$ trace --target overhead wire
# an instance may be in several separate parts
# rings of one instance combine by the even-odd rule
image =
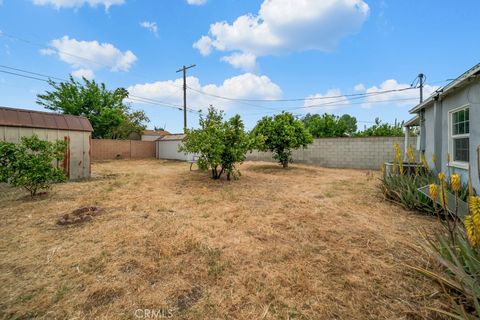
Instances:
[[[27,70],[26,69],[16,68],[0,64],[0,68],[6,68],[6,69],[18,71],[18,72],[14,72],[2,70],[0,72],[7,74],[18,76],[31,79],[40,81],[49,82],[49,80],[54,79],[62,81],[70,81],[65,79],[44,74]],[[181,107],[183,111],[183,106],[177,105],[154,99],[129,94],[129,100],[135,100],[131,98],[134,98],[138,102],[170,107],[174,107],[177,109]],[[192,113],[196,113],[197,111],[191,108],[187,108],[187,112],[188,111]],[[35,76],[26,75],[18,73],[19,72],[30,74],[35,75]],[[40,77],[48,78],[47,79],[39,78]]]

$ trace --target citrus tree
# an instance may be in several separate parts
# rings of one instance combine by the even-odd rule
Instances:
[[[251,144],[249,136],[244,129],[244,125],[239,115],[233,117],[227,121],[223,121],[223,112],[210,107],[206,116],[200,115],[200,129],[187,129],[185,138],[179,148],[179,152],[193,153],[199,155],[198,164],[199,168],[203,170],[210,170],[213,179],[219,179],[225,171],[228,180],[239,177],[240,173],[235,166],[245,160],[247,151],[251,149]]]
[[[66,178],[63,170],[52,165],[62,160],[66,146],[63,141],[50,142],[41,140],[35,135],[28,137],[22,137],[20,145],[9,142],[0,141],[0,182],[4,182],[16,187],[22,187],[29,191],[32,197],[36,195],[39,190],[45,190],[49,188],[52,183],[64,181]]]
[[[261,151],[271,151],[273,154],[273,158],[277,160],[285,169],[292,160],[292,151],[301,147],[306,147],[314,140],[309,132],[304,126],[303,122],[296,119],[291,113],[285,112],[280,113],[273,117],[267,116],[262,118],[257,124],[251,133],[255,140],[256,148]]]

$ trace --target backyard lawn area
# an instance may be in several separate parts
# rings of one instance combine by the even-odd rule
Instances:
[[[286,170],[273,163],[247,162],[240,166],[242,175],[239,181],[211,180],[208,173],[190,170],[187,163],[153,160],[120,160],[96,163],[92,167],[92,180],[55,185],[50,193],[31,200],[24,191],[0,186],[1,237],[0,254],[0,318],[11,319],[41,318],[46,319],[145,319],[154,312],[165,317],[195,319],[422,319],[434,316],[424,308],[438,306],[444,300],[436,285],[405,266],[427,267],[431,262],[419,247],[420,231],[440,228],[435,219],[408,212],[384,200],[378,188],[378,173],[359,170],[331,169],[295,164]],[[99,206],[105,210],[90,221],[70,226],[56,225],[59,216],[87,204]]]

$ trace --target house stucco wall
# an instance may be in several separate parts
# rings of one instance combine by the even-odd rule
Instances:
[[[429,165],[433,168],[432,154],[435,154],[437,161],[437,171],[440,170],[444,172],[457,173],[461,175],[462,181],[466,183],[468,180],[468,170],[454,165],[448,167],[447,162],[447,154],[452,154],[450,135],[451,133],[450,112],[458,108],[469,106],[470,122],[470,135],[469,140],[470,173],[472,180],[472,184],[476,191],[480,193],[479,163],[478,154],[478,150],[480,143],[480,80],[478,79],[463,88],[445,96],[440,100],[436,102],[434,106],[430,107],[425,110],[425,124],[426,144],[425,155]]]
[[[53,142],[54,141],[60,140],[64,141],[66,136],[70,139],[69,146],[69,179],[74,180],[82,179],[90,177],[90,132],[61,130],[51,129],[32,128],[4,126],[0,126],[0,141],[19,143],[22,137],[27,136],[31,136],[35,133],[40,139]]]

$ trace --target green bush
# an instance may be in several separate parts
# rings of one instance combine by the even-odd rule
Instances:
[[[313,138],[309,131],[305,128],[303,123],[301,120],[297,120],[291,113],[283,112],[272,117],[267,116],[262,118],[256,125],[251,133],[254,138],[256,144],[256,148],[261,151],[271,151],[273,154],[273,158],[277,160],[286,169],[292,160],[292,150],[297,149],[301,147],[305,148],[309,144],[313,142]]]
[[[430,198],[419,192],[418,188],[422,187],[431,183],[434,178],[432,174],[426,172],[418,175],[412,174],[388,174],[381,178],[381,189],[385,197],[389,200],[397,203],[406,209],[413,210],[433,214],[435,213],[433,202]]]
[[[223,121],[223,112],[217,111],[211,106],[206,117],[200,116],[200,129],[195,129],[187,130],[185,139],[179,148],[179,152],[194,153],[199,154],[198,165],[201,170],[210,170],[212,174],[212,179],[219,179],[225,171],[228,181],[231,177],[236,178],[241,174],[234,165],[245,160],[247,151],[251,149],[251,141],[247,133],[245,132],[243,123],[238,114],[227,121]]]
[[[431,309],[437,312],[455,319],[479,319],[480,315],[480,254],[477,247],[471,245],[466,239],[464,230],[458,228],[454,234],[454,244],[452,244],[450,236],[440,233],[436,234],[434,239],[427,239],[423,247],[430,255],[442,268],[442,272],[437,272],[422,268],[414,267],[410,267],[440,284],[443,289],[450,299],[450,303],[446,305],[441,309]]]
[[[62,160],[66,146],[63,141],[50,142],[41,140],[35,135],[28,137],[22,137],[20,145],[8,142],[0,142],[0,182],[4,182],[16,187],[22,187],[29,191],[32,198],[40,190],[48,190],[52,183],[64,181],[66,178],[63,170],[52,165]]]
[[[410,267],[440,284],[443,290],[449,299],[449,303],[445,304],[440,308],[430,308],[434,311],[454,319],[480,319],[480,313],[480,196],[468,196],[469,212],[462,224],[456,213],[441,221],[444,227],[442,231],[437,232],[432,239],[425,235],[426,240],[422,245],[423,249],[436,261],[441,268],[439,271],[411,266]],[[455,181],[450,181],[450,187],[458,192],[459,186]],[[438,209],[445,210],[445,204]]]

